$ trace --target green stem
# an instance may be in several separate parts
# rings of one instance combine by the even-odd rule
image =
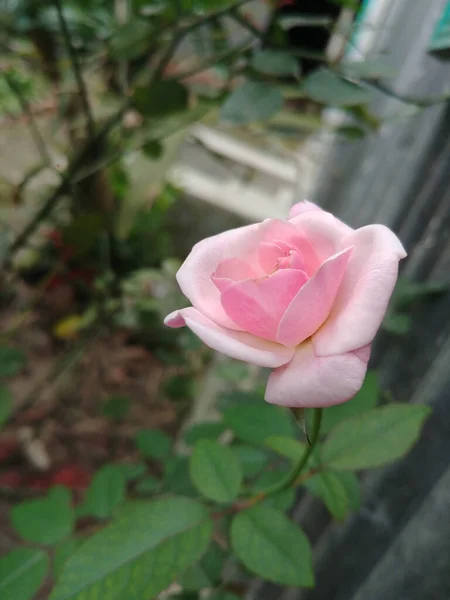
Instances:
[[[315,408],[313,411],[313,420],[312,429],[310,437],[310,442],[298,462],[294,466],[286,478],[282,480],[267,491],[263,492],[263,496],[266,497],[285,490],[291,487],[296,481],[311,455],[319,438],[322,418],[322,408]]]

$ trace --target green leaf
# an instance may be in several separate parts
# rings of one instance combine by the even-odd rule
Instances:
[[[343,520],[348,514],[350,507],[346,489],[338,474],[331,471],[325,471],[314,476],[305,482],[305,487],[314,495],[322,499],[327,508],[330,512],[332,516],[338,520]]]
[[[67,562],[60,579],[49,600],[87,600],[94,597],[116,600],[122,599],[135,600],[154,597],[163,590],[191,565],[198,561],[208,546],[212,533],[212,523],[205,508],[197,502],[184,498],[167,497],[151,502],[138,502],[128,505],[116,521],[86,541]]]
[[[188,108],[188,93],[187,88],[177,81],[161,81],[148,86],[142,87],[138,87],[134,90],[133,97],[134,104],[137,110],[146,117],[160,117],[183,111]]]
[[[182,588],[187,591],[197,591],[207,587],[211,588],[217,585],[220,581],[221,574],[227,555],[216,543],[212,543],[208,548],[200,563],[190,568],[178,581]]]
[[[352,511],[356,511],[360,509],[361,503],[361,497],[360,486],[357,475],[353,472],[349,472],[342,471],[333,473],[338,476],[340,480],[346,491],[348,501],[349,509]]]
[[[419,437],[422,425],[430,412],[429,406],[417,405],[391,404],[348,419],[333,429],[323,448],[322,457],[323,463],[334,469],[353,470],[377,467],[394,461],[405,455],[412,447]]]
[[[69,490],[63,487],[57,487],[50,490],[46,497],[25,501],[18,505],[13,507],[11,511],[11,521],[14,528],[21,537],[30,542],[47,545],[51,545],[60,541],[71,533],[74,525],[75,516],[71,506],[72,499]]]
[[[218,592],[208,597],[208,600],[242,600],[242,598],[241,597],[229,592]]]
[[[97,212],[84,212],[76,217],[63,231],[63,237],[64,243],[72,249],[76,257],[83,257],[87,256],[98,240],[99,235],[103,229],[104,225],[104,219],[103,215]]]
[[[120,465],[106,465],[99,470],[94,477],[86,493],[85,501],[77,510],[79,516],[91,516],[100,519],[104,519],[110,517],[125,499],[126,483],[124,472]]]
[[[306,450],[306,445],[303,443],[290,437],[276,436],[272,436],[266,439],[265,444],[267,446],[280,455],[295,461],[298,461],[302,457]]]
[[[387,332],[396,335],[406,335],[411,329],[413,322],[412,317],[409,315],[397,313],[388,312],[382,324],[382,328]]]
[[[366,412],[375,408],[377,404],[380,391],[377,375],[375,371],[369,370],[360,391],[350,400],[342,404],[326,408],[323,411],[321,427],[321,433],[328,433],[336,425],[340,422],[346,419]],[[308,416],[307,420],[309,428],[311,425],[311,411],[308,411]]]
[[[161,487],[161,484],[159,480],[151,476],[147,476],[147,477],[138,482],[135,488],[136,492],[143,494],[149,494],[153,493]]]
[[[268,454],[262,449],[243,444],[240,444],[231,446],[231,449],[240,462],[244,477],[252,477],[261,472],[263,468],[267,465],[269,458]]]
[[[202,440],[196,444],[191,456],[190,465],[190,473],[193,482],[201,494],[208,498],[217,502],[230,503],[238,496],[243,476],[240,464],[234,453],[230,448],[209,440]]]
[[[216,440],[225,430],[225,425],[221,422],[206,422],[193,425],[185,432],[184,437],[186,443],[190,446],[194,445],[197,442],[204,439],[212,440]]]
[[[390,78],[395,77],[396,71],[393,67],[379,60],[369,60],[365,61],[355,61],[339,64],[339,69],[344,76],[371,80],[372,79]]]
[[[72,555],[79,546],[82,541],[75,538],[70,538],[60,543],[55,549],[53,564],[53,568],[54,578],[58,579],[68,558]]]
[[[360,86],[346,80],[337,74],[325,68],[321,68],[310,75],[304,80],[302,87],[303,92],[312,99],[318,102],[332,106],[339,107],[356,105],[365,103],[369,101],[371,96],[370,92],[366,89]]]
[[[251,65],[255,70],[265,74],[282,76],[285,75],[295,75],[299,70],[298,61],[289,53],[284,51],[268,50],[260,50],[252,58]]]
[[[147,471],[147,466],[143,463],[124,463],[117,466],[122,472],[126,481],[133,481],[143,476]]]
[[[321,27],[327,28],[333,25],[334,19],[332,15],[328,16],[303,14],[296,14],[292,15],[280,15],[279,20],[280,26],[285,30],[300,27],[314,28]]]
[[[357,125],[343,125],[336,128],[332,129],[333,132],[350,140],[356,140],[364,138],[366,135],[366,131],[364,128]]]
[[[12,395],[9,390],[6,386],[0,384],[0,429],[7,421],[12,411],[13,405],[13,399]]]
[[[290,509],[293,505],[295,501],[296,495],[294,488],[288,488],[288,489],[268,495],[262,502],[261,505],[271,508],[277,509],[284,512]]]
[[[221,113],[221,119],[231,124],[240,125],[258,121],[264,121],[269,119],[281,110],[283,106],[283,97],[281,93],[278,89],[259,82],[254,82],[248,81],[241,86],[235,89],[228,97],[222,106]]]
[[[265,492],[285,479],[288,473],[288,470],[287,466],[282,466],[276,469],[263,471],[258,477],[251,485],[252,491],[257,493],[261,492]]]
[[[113,395],[106,401],[102,408],[102,414],[106,416],[115,421],[120,421],[124,419],[127,415],[130,409],[131,405],[131,399],[126,396],[117,395]]]
[[[164,152],[164,147],[161,142],[157,140],[154,140],[147,143],[142,147],[142,151],[145,156],[150,159],[155,160],[161,158]]]
[[[150,22],[142,19],[134,19],[116,31],[110,40],[110,51],[113,58],[125,60],[129,60],[137,57],[149,51],[151,45],[153,41],[155,32],[154,27]]]
[[[26,358],[24,352],[20,349],[4,345],[0,345],[0,378],[5,378],[14,376],[26,365]]]
[[[0,558],[0,597],[4,600],[31,600],[42,584],[44,580],[49,567],[49,560],[47,554],[42,550],[27,548],[19,548],[12,551]]]
[[[164,486],[167,490],[176,494],[181,494],[187,496],[197,496],[198,493],[191,480],[189,469],[189,460],[187,457],[175,456],[166,460],[164,464],[165,468],[164,479]]]
[[[241,512],[233,519],[231,527],[231,542],[233,550],[241,561],[249,570],[267,580],[285,585],[294,586],[311,587],[314,582],[311,552],[309,542],[303,532],[282,513],[276,510],[256,505],[249,509]]]
[[[171,438],[161,431],[152,429],[145,429],[138,432],[135,439],[136,446],[143,455],[147,458],[158,459],[162,459],[169,455],[172,446],[172,442]]]
[[[229,406],[223,410],[224,422],[242,441],[257,445],[264,445],[267,438],[278,435],[288,437],[294,437],[295,433],[294,423],[290,413],[287,409],[261,402],[259,403],[243,403],[236,405]]]

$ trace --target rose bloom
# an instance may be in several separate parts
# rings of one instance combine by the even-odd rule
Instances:
[[[292,407],[324,407],[339,404],[353,397],[360,388],[365,376],[372,342],[381,324],[397,279],[399,260],[407,255],[396,235],[383,225],[370,225],[354,230],[310,202],[302,202],[292,207],[288,221],[273,219],[227,231],[197,243],[177,273],[177,279],[181,289],[193,305],[168,314],[164,323],[171,327],[188,326],[206,345],[233,358],[273,369],[267,383],[265,399],[270,403]]]

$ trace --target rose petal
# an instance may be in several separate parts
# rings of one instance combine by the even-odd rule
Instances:
[[[194,308],[191,307],[175,311],[167,316],[164,323],[171,327],[180,327],[181,320],[186,325],[208,346],[233,358],[254,364],[263,367],[277,367],[289,362],[294,353],[293,349],[285,347],[277,343],[259,339],[245,332],[239,332],[219,326]]]
[[[362,353],[353,352],[337,355],[322,357],[315,354],[313,345],[309,340],[298,347],[292,360],[287,364],[273,371],[269,377],[266,389],[265,398],[268,403],[292,407],[326,407],[342,403],[353,397],[360,389],[364,380],[367,368],[367,362],[364,357],[369,357],[366,350]]]
[[[287,308],[279,323],[278,331],[275,340],[287,346],[296,346],[315,333],[324,322],[329,315],[341,284],[344,278],[348,263],[353,249],[350,247],[326,260],[320,267],[315,274],[300,290]]]
[[[258,275],[254,269],[246,262],[239,258],[231,258],[220,262],[215,272],[212,276],[212,280],[218,289],[222,292],[235,282],[238,281],[251,278],[256,278]]]
[[[306,200],[297,203],[290,208],[289,215],[289,220],[296,216],[305,212],[317,210],[322,210],[320,207],[313,203]]]
[[[292,223],[302,235],[306,237],[312,244],[316,255],[321,263],[328,258],[338,252],[343,247],[341,243],[342,238],[352,232],[352,229],[334,217],[332,214],[322,210],[304,212],[290,219],[289,223]]]
[[[307,276],[303,271],[291,269],[280,269],[269,276],[261,279],[240,281],[228,287],[222,294],[222,306],[227,314],[241,329],[259,337],[275,341],[280,320],[290,303],[307,280]]]
[[[397,279],[399,260],[407,255],[396,235],[383,225],[371,225],[357,230],[344,238],[341,244],[354,246],[354,251],[349,262],[348,267],[330,316],[313,338],[316,353],[321,356],[326,356],[344,353],[371,343],[381,324]]]

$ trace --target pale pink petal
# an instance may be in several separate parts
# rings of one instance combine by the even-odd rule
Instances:
[[[211,277],[218,267],[219,263],[229,258],[242,257],[247,257],[256,252],[261,237],[260,224],[256,224],[227,231],[215,236],[203,240],[196,244],[177,273],[177,281],[183,293],[195,307],[219,324],[234,329],[240,329],[226,314],[220,302],[220,292],[212,280]]]
[[[258,256],[259,262],[265,274],[269,274],[273,269],[276,264],[277,260],[281,257],[285,256],[286,252],[275,242],[262,242],[259,247]]]
[[[215,272],[211,277],[212,280],[221,293],[224,291],[231,285],[237,281],[252,278],[256,278],[258,275],[254,269],[245,261],[239,258],[230,258],[220,262]]]
[[[320,207],[313,203],[306,200],[298,203],[292,206],[289,212],[289,220],[296,216],[305,212],[317,210],[322,210]]]
[[[316,356],[312,342],[306,341],[298,347],[292,360],[287,364],[273,371],[269,377],[266,389],[265,398],[268,403],[291,407],[326,407],[342,403],[353,397],[360,389],[365,377],[368,362],[355,352],[323,357]],[[368,356],[366,351],[364,357]]]
[[[383,225],[371,225],[357,230],[342,239],[342,246],[353,244],[354,250],[330,316],[318,332],[314,335],[313,342],[317,355],[326,356],[348,352],[371,343],[382,322],[398,276],[398,262],[407,255],[396,235]]]
[[[261,279],[240,281],[228,287],[222,294],[221,300],[224,309],[228,316],[242,329],[264,339],[275,340],[280,319],[296,294],[308,279],[303,271],[291,269],[280,269],[269,276]]]
[[[222,327],[216,324],[193,307],[189,307],[169,314],[164,321],[165,325],[179,327],[181,320],[209,347],[233,358],[263,367],[275,368],[289,362],[293,355],[294,349],[285,347],[279,344],[260,339],[244,332],[239,332]]]
[[[299,291],[280,320],[276,340],[281,343],[288,346],[296,346],[315,333],[328,317],[330,313],[341,284],[344,278],[348,263],[353,249],[350,247],[326,260],[320,267],[315,274]]]
[[[322,210],[304,212],[290,219],[289,223],[293,224],[301,234],[309,240],[313,246],[316,255],[321,263],[328,258],[336,253],[342,248],[341,241],[344,236],[349,234],[352,230],[348,227],[336,219],[332,214]]]

